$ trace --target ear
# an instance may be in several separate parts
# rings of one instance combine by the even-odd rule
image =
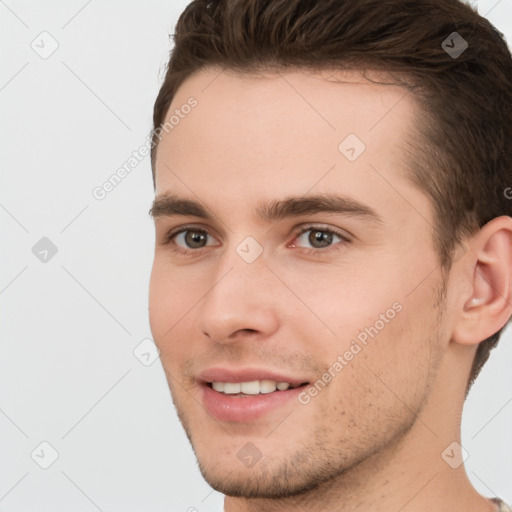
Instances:
[[[455,323],[452,340],[460,344],[469,345],[476,345],[497,332],[506,324],[512,314],[512,217],[502,216],[493,219],[481,228],[479,232],[467,241],[469,250],[464,257],[464,267],[465,291],[460,298],[459,315]]]

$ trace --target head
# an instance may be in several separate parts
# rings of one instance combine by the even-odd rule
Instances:
[[[390,449],[415,430],[419,412],[433,408],[454,367],[458,379],[453,394],[463,400],[510,317],[510,218],[512,206],[505,188],[512,183],[512,108],[512,58],[500,32],[467,5],[455,0],[272,1],[193,1],[179,19],[169,66],[154,108],[152,164],[157,199],[152,210],[156,226],[156,246],[150,293],[150,322],[178,413],[196,453],[203,474],[214,487],[233,495],[273,497],[303,492]],[[218,418],[204,403],[210,368],[268,370],[304,385],[288,402],[248,421],[244,414]],[[247,455],[258,464],[242,464]]]

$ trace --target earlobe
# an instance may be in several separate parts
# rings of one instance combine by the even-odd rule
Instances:
[[[505,325],[512,314],[512,217],[503,216],[494,219],[484,226],[470,241],[471,249],[466,255],[467,264],[471,265],[473,269],[468,287],[470,296],[463,299],[462,309],[455,325],[452,340],[460,344],[475,345],[499,331]]]

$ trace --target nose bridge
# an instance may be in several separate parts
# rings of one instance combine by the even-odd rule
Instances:
[[[212,297],[224,295],[227,291],[228,295],[235,296],[243,291],[257,291],[257,285],[262,281],[269,278],[269,272],[266,266],[266,257],[264,254],[263,246],[251,236],[247,236],[239,242],[228,247],[219,257],[216,269],[214,281],[210,293]],[[250,300],[257,294],[243,293],[242,295]]]
[[[200,304],[199,315],[199,329],[217,342],[228,341],[236,331],[247,330],[259,331],[266,334],[276,328],[277,320],[271,292],[268,282],[271,278],[271,274],[266,267],[263,249],[259,250],[254,241],[244,239],[241,243],[222,254],[219,258],[214,276],[209,289]]]

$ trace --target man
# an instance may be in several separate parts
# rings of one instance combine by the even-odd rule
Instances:
[[[460,440],[460,417],[466,394],[512,314],[512,207],[505,188],[512,182],[512,108],[512,57],[500,34],[469,6],[456,0],[326,0],[318,3],[301,0],[192,1],[180,18],[167,74],[155,104],[152,160],[156,195],[151,211],[156,225],[156,248],[150,287],[150,321],[177,412],[195,452],[202,474],[212,487],[225,494],[225,511],[509,511],[501,499],[481,496],[466,477]]]

